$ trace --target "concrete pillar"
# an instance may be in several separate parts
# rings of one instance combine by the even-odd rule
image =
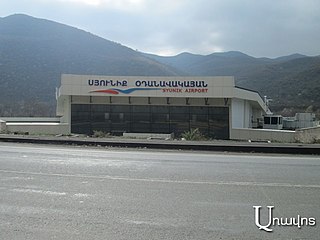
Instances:
[[[6,132],[7,128],[6,127],[6,122],[0,119],[0,133],[2,133]]]

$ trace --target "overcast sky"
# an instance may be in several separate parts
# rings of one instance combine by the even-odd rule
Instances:
[[[298,53],[309,55],[320,55],[320,0],[314,0],[0,0],[0,16],[4,17],[16,13],[22,13],[41,18],[52,20],[79,28],[137,50],[162,55],[175,55],[182,52],[189,52],[197,54],[208,54],[216,52],[237,50],[256,57],[274,57]]]

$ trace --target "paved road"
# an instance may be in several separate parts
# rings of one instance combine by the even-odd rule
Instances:
[[[320,157],[265,155],[232,155],[225,153],[215,154],[203,152],[165,151],[92,148],[0,143],[0,239],[132,239],[136,240],[167,239],[286,239],[319,239],[320,233],[319,221],[316,226],[304,226],[300,228],[293,226],[270,226],[274,232],[268,233],[258,229],[254,223],[254,205],[263,205],[261,220],[261,224],[267,224],[267,205],[274,205],[274,217],[313,217],[320,221]]]

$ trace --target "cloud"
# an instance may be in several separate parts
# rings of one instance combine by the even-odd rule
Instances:
[[[124,11],[135,11],[142,8],[145,4],[145,0],[58,0],[59,2],[64,3],[80,4],[90,6],[107,10],[108,9],[112,9]]]
[[[283,0],[277,1],[261,0],[177,0],[62,0],[2,0],[0,14],[4,16],[19,12],[64,23],[80,28],[111,40],[141,51],[168,55],[187,51],[202,54],[209,54],[216,51],[225,51],[238,50],[254,56],[263,56],[274,57],[298,52],[309,55],[320,55],[320,50],[318,46],[320,41],[320,2],[316,0]]]

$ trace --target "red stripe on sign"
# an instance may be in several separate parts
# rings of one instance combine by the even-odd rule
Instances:
[[[112,94],[119,94],[119,92],[115,90],[107,89],[109,90],[96,90],[92,92],[96,92],[107,93]]]

